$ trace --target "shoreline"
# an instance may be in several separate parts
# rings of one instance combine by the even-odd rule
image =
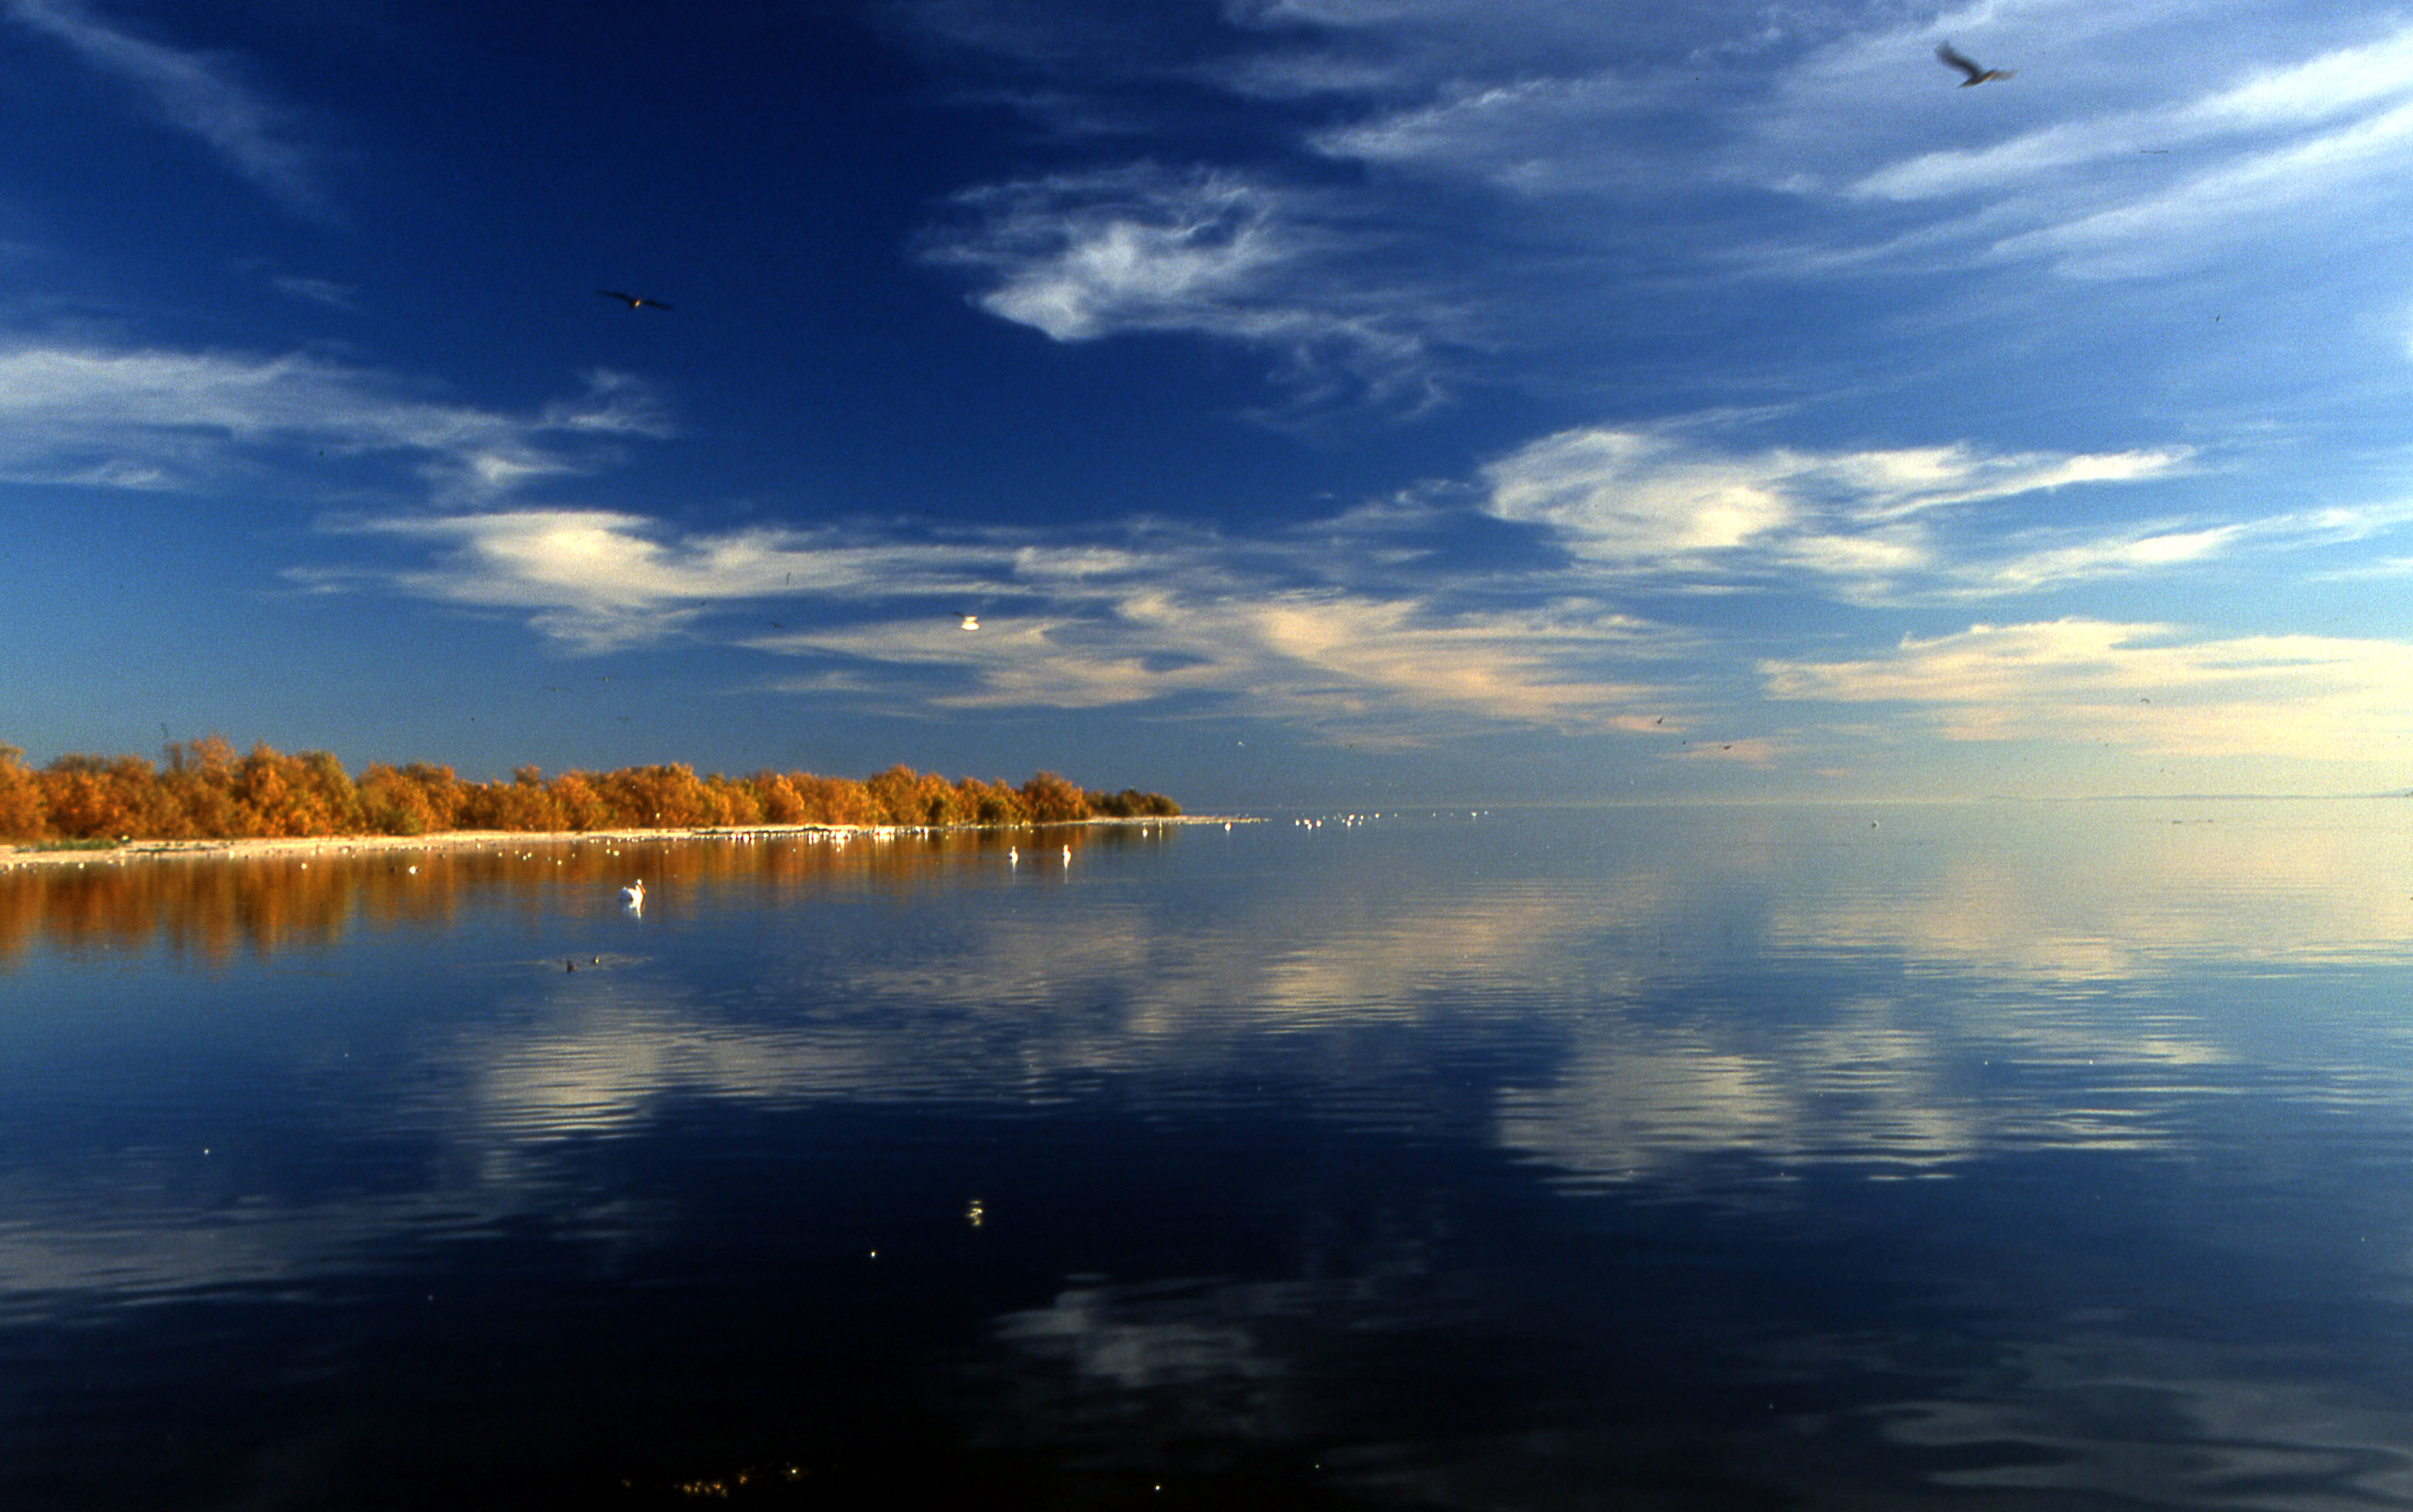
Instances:
[[[37,849],[34,845],[0,847],[0,872],[17,867],[155,861],[228,860],[505,846],[777,838],[813,835],[875,838],[957,834],[1000,834],[1079,827],[1261,823],[1256,818],[1235,815],[1182,815],[1090,819],[1010,825],[888,825],[820,823],[571,831],[454,830],[422,836],[346,836],[138,840],[103,848]]]

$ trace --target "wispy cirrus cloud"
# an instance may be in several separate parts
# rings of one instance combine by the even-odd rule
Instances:
[[[2206,259],[2241,242],[2302,236],[2308,221],[2364,228],[2375,202],[2397,200],[2403,175],[2413,163],[2413,102],[2306,141],[2290,141],[2244,155],[2145,194],[1994,241],[1996,256],[2050,258],[2064,272],[2089,276],[2122,276],[2164,270]]]
[[[268,355],[67,345],[22,340],[0,345],[0,480],[191,492],[289,464],[300,449],[398,458],[418,475],[413,488],[442,503],[495,497],[539,478],[583,472],[599,461],[596,448],[616,437],[665,436],[670,424],[648,387],[621,374],[592,374],[582,393],[519,414],[436,398],[392,375],[303,354]]]
[[[1012,571],[1016,554],[1011,545],[924,545],[780,527],[683,535],[644,515],[600,509],[529,508],[332,522],[330,531],[422,544],[435,554],[428,565],[387,571],[296,569],[288,576],[323,589],[371,580],[409,594],[459,604],[527,611],[532,629],[567,648],[591,655],[657,643],[680,632],[719,605],[780,600],[861,604],[893,598],[961,595]]]
[[[1973,524],[1966,518],[1975,509],[2073,486],[2138,483],[2175,475],[2190,464],[2185,449],[2154,449],[2108,453],[1994,453],[1968,445],[1824,451],[1786,447],[1742,451],[1705,444],[1676,428],[1594,426],[1564,431],[1532,442],[1485,467],[1486,511],[1499,518],[1543,527],[1577,557],[1621,577],[1689,577],[1730,587],[1805,576],[1850,598],[1952,597],[2025,591],[2109,573],[2199,559],[2237,537],[2237,526],[2185,531],[2095,529],[2079,540],[2040,549],[2016,543],[2022,519]]]
[[[95,68],[134,87],[168,124],[204,141],[232,167],[292,213],[321,221],[336,217],[333,204],[318,182],[315,152],[296,137],[296,114],[244,81],[237,64],[228,56],[182,49],[134,35],[72,0],[6,0],[8,17],[67,44]]]
[[[957,682],[930,695],[940,707],[1103,707],[1197,695],[1244,708],[1252,716],[1367,740],[1414,744],[1429,715],[1569,731],[1651,730],[1650,709],[1667,707],[1668,692],[1652,682],[1652,664],[1676,654],[1685,638],[1594,602],[1555,601],[1522,610],[1448,608],[1426,600],[1378,597],[1338,588],[1213,591],[1168,586],[1157,585],[1113,595],[1078,616],[1034,608],[986,617],[977,636],[928,622],[862,627],[770,641],[777,648],[834,652],[868,662],[947,667]]]
[[[1663,78],[1637,78],[1610,73],[1581,77],[1527,77],[1449,86],[1435,96],[1312,132],[1308,142],[1322,155],[1440,178],[1477,182],[1526,196],[1653,194],[1666,200],[1690,156],[1682,144],[1682,120],[1696,113],[1696,94]],[[1665,144],[1652,144],[1653,126],[1675,126]],[[1612,137],[1621,142],[1617,151],[1603,151],[1599,143]]]
[[[2066,276],[2119,279],[2227,265],[2253,252],[2258,276],[2269,277],[2272,258],[2306,269],[2342,263],[2355,248],[2386,238],[2413,156],[2413,32],[2401,22],[2347,12],[2297,17],[2284,31],[2232,28],[2208,9],[2140,0],[2087,8],[2049,3],[2008,14],[1985,6],[1927,22],[1844,37],[1789,74],[1781,108],[1743,124],[1726,156],[1734,172],[1820,200],[1837,214],[1825,231],[1828,250],[1921,263],[2039,264]],[[1938,33],[1957,36],[1991,60],[2019,66],[2020,79],[1986,100],[1943,102],[1933,89],[1909,92],[1891,85]],[[2334,233],[2307,240],[2313,223]]]
[[[1647,593],[1811,594],[1861,606],[2012,597],[2195,570],[2242,553],[2306,550],[2401,528],[2406,510],[2334,508],[2226,522],[2053,525],[2027,502],[2054,489],[2151,484],[2192,465],[2185,452],[1994,453],[1968,445],[1850,450],[1720,447],[1703,423],[1653,430],[1594,426],[1547,437],[1493,463],[1474,489],[1352,510],[1247,538],[1138,521],[1071,533],[982,527],[907,530],[866,518],[836,526],[686,529],[636,511],[525,506],[333,523],[330,529],[401,548],[400,567],[296,570],[291,578],[315,588],[374,587],[453,604],[512,612],[562,649],[594,655],[680,639],[733,643],[792,665],[766,686],[842,696],[895,711],[1244,706],[1256,716],[1358,739],[1413,741],[1451,721],[1674,737],[1701,731],[1702,682],[1759,673],[1778,702],[1863,702],[1901,654],[1865,662],[1769,661],[1766,639],[1680,630],[1633,607]],[[1481,518],[1534,530],[1558,549],[1459,561],[1447,545]],[[1801,747],[1778,734],[1735,729],[1694,757],[1772,766]],[[1985,687],[1984,679],[1937,670],[1934,686]],[[2006,661],[1999,637],[1978,648]]]
[[[341,310],[357,310],[356,289],[329,280],[291,275],[281,275],[271,278],[272,287],[289,296]]]
[[[2225,553],[2251,532],[2245,525],[2227,525],[2191,529],[2161,529],[2103,534],[2073,544],[2050,546],[1966,567],[1961,571],[1965,596],[2023,592],[2098,578],[2128,575],[2206,561]]]
[[[1328,393],[1341,387],[1388,397],[1417,386],[1429,345],[1448,334],[1449,318],[1429,294],[1406,285],[1365,276],[1380,260],[1370,227],[1345,224],[1349,213],[1329,197],[1233,170],[1177,170],[1144,164],[1058,174],[969,189],[955,198],[959,216],[926,236],[922,254],[931,263],[970,271],[979,283],[972,301],[993,315],[1070,343],[1135,333],[1182,333],[1230,341],[1273,353],[1295,388]]]
[[[2285,758],[2319,763],[2365,762],[2413,738],[2413,645],[2402,641],[2298,634],[2217,636],[2174,625],[2072,617],[2019,624],[1976,624],[1959,633],[1905,639],[1883,655],[1843,660],[1768,659],[1759,663],[1768,692],[1777,700],[1897,704],[1946,739],[2097,742],[2164,756]]]
[[[1480,13],[1457,5],[1224,4],[1217,17],[1141,9],[910,0],[897,9],[951,45],[994,57],[1015,82],[1005,93],[1040,124],[1068,166],[963,191],[925,245],[931,260],[971,271],[979,307],[1070,342],[1139,333],[1186,334],[1273,354],[1282,387],[1311,401],[1365,400],[1420,408],[1498,377],[1495,356],[1520,340],[1564,341],[1567,316],[1597,324],[1605,269],[1630,268],[1635,246],[1666,238],[1670,200],[1696,205],[1705,139],[1698,80],[1681,69],[1703,35],[1753,13],[1741,5],[1621,20],[1607,29],[1584,6],[1550,4]],[[1502,211],[1491,191],[1606,191],[1605,200],[1573,215],[1555,199],[1546,218]]]
[[[2282,298],[2373,277],[2413,200],[2413,29],[2335,7],[2272,29],[2238,26],[2202,4],[2145,0],[1959,7],[1941,15],[1886,7],[1687,6],[1601,27],[1591,7],[1548,3],[1502,11],[1420,0],[1363,4],[1231,0],[1218,23],[934,0],[903,7],[953,43],[1007,59],[1034,115],[1052,123],[1112,112],[1115,129],[1058,135],[1068,168],[967,191],[933,255],[974,271],[981,306],[1066,341],[1167,332],[1281,354],[1296,376],[1346,374],[1389,393],[1456,394],[1495,380],[1585,383],[1606,351],[1665,364],[1678,377],[1758,396],[1865,380],[1879,348],[1919,363],[1968,360],[1933,338],[1945,328],[2006,355],[2105,341],[2105,320],[2055,296],[2061,281],[2205,272],[2264,290],[2284,265]],[[1919,289],[1915,313],[1834,294],[1835,282],[1906,271],[1986,274],[1994,285]],[[1947,34],[2021,76],[1965,95],[1932,53]],[[1819,336],[1766,340],[1764,321],[1795,319],[1809,289]],[[2024,329],[1976,322],[2010,308]],[[1219,129],[1238,107],[1248,132]]]
[[[1242,706],[1254,716],[1362,740],[1414,742],[1439,719],[1668,734],[1667,663],[1692,649],[1692,637],[1581,597],[1526,595],[1524,603],[1484,601],[1436,584],[1419,591],[1356,581],[1346,560],[1305,540],[1228,541],[1202,533],[1135,528],[1080,542],[1006,530],[969,530],[940,541],[901,540],[875,526],[688,532],[634,513],[600,510],[518,509],[341,524],[331,528],[431,551],[432,558],[391,569],[295,570],[292,580],[321,589],[372,586],[456,604],[526,613],[531,628],[569,651],[594,655],[689,635],[726,639],[801,666],[769,679],[771,687],[852,695],[890,710],[1075,708],[1208,703]],[[977,608],[981,629],[964,631],[957,616]]]
[[[1005,184],[964,192],[956,201],[976,213],[979,224],[963,236],[935,241],[928,252],[934,260],[979,268],[994,279],[974,302],[1003,319],[1036,328],[1059,342],[1091,339],[1119,331],[1201,329],[1251,340],[1275,336],[1291,319],[1266,297],[1284,268],[1306,253],[1306,241],[1281,194],[1230,173],[1172,174],[1142,168]]]
[[[1907,200],[2032,187],[2041,175],[2220,139],[2255,137],[2386,118],[2413,96],[2413,26],[2363,44],[2342,47],[2302,61],[2262,69],[2194,97],[2172,100],[2150,110],[2104,112],[2046,126],[1983,146],[1931,151],[1875,169],[1852,185],[1857,193]]]

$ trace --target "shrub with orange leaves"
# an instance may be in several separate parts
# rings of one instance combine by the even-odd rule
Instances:
[[[571,770],[549,779],[533,764],[516,768],[510,782],[463,781],[449,765],[371,763],[355,781],[333,754],[318,750],[288,757],[261,742],[240,757],[222,736],[167,745],[164,770],[137,756],[63,755],[37,772],[24,767],[19,749],[0,744],[0,841],[95,838],[205,838],[375,834],[415,836],[462,829],[579,832],[603,828],[742,827],[768,823],[1019,824],[1085,819],[1094,811],[1121,815],[1178,814],[1170,798],[1136,792],[1088,793],[1053,773],[1042,772],[1020,787],[967,778],[953,781],[899,763],[866,780],[763,770],[738,779],[716,773],[701,779],[685,764],[657,764],[598,774]]]

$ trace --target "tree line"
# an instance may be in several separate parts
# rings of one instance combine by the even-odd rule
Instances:
[[[241,755],[221,736],[169,744],[158,764],[139,756],[64,755],[37,769],[23,764],[22,749],[0,744],[0,838],[9,841],[290,838],[362,835],[415,836],[459,830],[544,832],[793,824],[1000,825],[1179,815],[1179,806],[1161,793],[1089,792],[1047,771],[1019,785],[918,772],[900,764],[862,780],[765,769],[746,777],[697,776],[688,764],[645,765],[599,773],[570,770],[547,778],[535,766],[519,766],[508,781],[464,780],[449,765],[371,763],[355,778],[328,751],[283,754],[261,743]]]

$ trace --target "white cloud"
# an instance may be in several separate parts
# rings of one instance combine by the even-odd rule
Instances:
[[[1239,700],[1254,715],[1369,738],[1412,741],[1418,715],[1443,714],[1566,730],[1641,727],[1638,710],[1665,706],[1665,693],[1642,680],[1604,677],[1603,663],[1637,668],[1678,644],[1667,632],[1591,604],[1560,602],[1522,611],[1440,611],[1424,602],[1331,590],[1248,589],[1224,594],[1144,586],[1117,595],[1103,615],[986,616],[976,637],[926,622],[794,636],[783,644],[886,662],[946,666],[970,675],[970,686],[932,699],[951,707],[1101,706],[1200,692]]]
[[[0,346],[0,479],[190,491],[262,466],[284,452],[303,447],[348,455],[387,454],[407,460],[442,497],[487,497],[536,477],[581,471],[591,463],[580,448],[614,437],[667,435],[669,425],[644,386],[620,375],[594,374],[584,393],[526,416],[429,398],[390,375],[298,354],[273,356],[20,343]]]
[[[1547,436],[1485,470],[1484,513],[1548,530],[1575,562],[1478,572],[1458,571],[1430,551],[1462,518],[1435,503],[1357,510],[1253,540],[1150,525],[1100,527],[1079,536],[976,527],[906,541],[878,524],[686,531],[633,511],[526,507],[384,518],[334,528],[402,544],[420,560],[377,571],[298,570],[293,581],[322,588],[377,583],[413,596],[525,614],[535,630],[569,649],[596,654],[687,636],[726,639],[797,664],[769,685],[858,696],[898,709],[1183,707],[1221,700],[1290,724],[1366,740],[1417,741],[1450,719],[1672,737],[1699,729],[1694,682],[1716,648],[1617,605],[1619,588],[1707,586],[1736,593],[1811,589],[1848,602],[1946,602],[2168,573],[2254,549],[2297,550],[2357,540],[2402,525],[2403,508],[2325,509],[2243,522],[2047,526],[2020,501],[2049,489],[2159,480],[2188,465],[2184,451],[1993,454],[1970,447],[1718,450],[1693,429],[1602,427]],[[2116,665],[2109,689],[2196,689],[2150,716],[2110,699],[2093,722],[2132,743],[2139,731],[2186,731],[2211,749],[2237,744],[2250,711],[2237,668],[2252,665],[2309,700],[2301,674],[2276,671],[2299,651],[2350,680],[2376,665],[2368,646],[2273,638],[2213,643],[2203,661],[2160,629],[2069,618],[2012,633],[1984,629],[1861,660],[1764,660],[1766,688],[1782,700],[1932,702],[1964,738],[2014,729],[2030,698],[2043,710]],[[1744,731],[1695,755],[1768,766],[1800,749],[1779,733]]]
[[[1426,173],[1477,180],[1522,194],[1646,190],[1665,197],[1671,180],[1669,152],[1651,143],[1646,127],[1653,117],[1682,114],[1680,95],[1660,84],[1605,75],[1580,78],[1518,78],[1496,83],[1451,88],[1441,97],[1310,134],[1310,143],[1322,154]]]
[[[679,632],[714,605],[780,598],[860,602],[889,596],[962,594],[1011,565],[1011,550],[853,542],[832,533],[764,528],[680,538],[648,518],[617,511],[531,508],[348,523],[333,529],[429,543],[437,552],[434,565],[379,574],[298,570],[289,576],[306,584],[327,586],[377,575],[406,592],[455,603],[527,610],[538,631],[578,651],[597,653],[652,644]]]
[[[2121,575],[2199,561],[2217,556],[2247,533],[2245,526],[2235,525],[2189,530],[2165,531],[2097,540],[2038,551],[1968,569],[1963,575],[1977,591],[2015,592],[2100,577]]]
[[[1088,9],[933,4],[908,3],[938,31],[1039,71],[1053,116],[1115,114],[1113,152],[1170,151],[1224,166],[1079,165],[971,191],[931,254],[972,272],[982,307],[1068,342],[1134,331],[1176,333],[1279,353],[1311,383],[1343,374],[1398,394],[1463,393],[1497,379],[1565,389],[1665,378],[1750,396],[1896,385],[1991,352],[2021,361],[1999,368],[2006,390],[2041,381],[2060,352],[2103,348],[2122,371],[2186,367],[2198,341],[2239,331],[2181,328],[2144,292],[2117,312],[2068,301],[2060,280],[2200,272],[2260,301],[2317,302],[2332,283],[2385,278],[2413,192],[2412,34],[2404,22],[2329,6],[2273,29],[2203,5],[2139,0],[1904,9],[1701,4],[1624,15],[1613,29],[1573,0],[1485,8],[1444,0],[1227,0],[1221,28],[1119,22]],[[1965,92],[1932,54],[1947,34],[2018,78]],[[1887,289],[1889,275],[1980,271],[1984,280]],[[1251,124],[1244,141],[1212,134],[1236,101]],[[1753,313],[1795,323],[1766,341],[1750,334]]]
[[[1502,519],[1545,526],[1575,556],[1617,572],[1715,574],[1731,581],[1805,573],[1858,597],[2024,591],[2057,582],[2169,565],[2208,555],[2238,533],[2235,527],[2092,540],[1991,564],[1981,533],[1951,522],[1973,507],[2074,485],[2141,482],[2173,474],[2187,463],[2183,448],[2103,453],[1988,453],[1965,445],[1826,452],[1780,447],[1755,452],[1717,451],[1694,442],[1674,430],[1600,426],[1563,431],[1533,442],[1486,467],[1486,511]]]
[[[1445,602],[1440,593],[1297,582],[1331,553],[1302,542],[1227,542],[1192,534],[1080,544],[1043,544],[1014,531],[979,531],[937,543],[896,542],[868,528],[679,533],[644,516],[604,510],[520,509],[359,523],[340,528],[433,549],[427,564],[377,571],[297,570],[293,581],[326,589],[376,581],[414,597],[527,613],[532,629],[570,649],[594,654],[707,631],[706,615],[744,602],[759,616],[736,640],[808,666],[777,684],[822,691],[867,689],[894,707],[1088,708],[1198,696],[1238,701],[1258,716],[1368,740],[1414,741],[1431,715],[1572,730],[1624,729],[1668,734],[1645,717],[1671,706],[1655,673],[1690,644],[1680,635],[1590,600],[1562,597],[1517,608]],[[974,605],[982,629],[966,633],[955,619]]]
[[[1070,343],[1132,333],[1186,333],[1240,343],[1277,353],[1295,387],[1329,391],[1343,376],[1382,396],[1419,388],[1429,342],[1445,333],[1450,320],[1426,295],[1373,272],[1380,260],[1372,233],[1315,196],[1230,171],[1177,171],[1139,165],[985,186],[960,194],[955,202],[970,217],[930,234],[923,255],[935,263],[974,270],[984,283],[973,301],[990,313]]]
[[[1552,526],[1581,556],[1612,560],[1677,560],[1738,546],[1795,525],[1804,511],[1784,486],[1790,464],[1780,458],[1773,467],[1748,459],[1694,455],[1643,432],[1610,427],[1562,432],[1532,443],[1486,469],[1491,488],[1488,508],[1502,519]]]
[[[2413,738],[2413,644],[2299,634],[2199,637],[2173,625],[2071,618],[2010,625],[1974,625],[1964,631],[1925,639],[1907,637],[1887,655],[1848,660],[1766,660],[1759,666],[1770,696],[1790,701],[1904,704],[1947,739],[2098,742],[2161,756],[2252,756],[2361,763]]]
[[[2413,157],[2413,27],[2347,10],[2293,16],[2287,27],[2249,27],[2215,8],[2142,1],[2093,7],[2037,6],[2003,13],[1981,7],[1918,29],[1882,30],[1845,39],[1790,71],[1780,108],[1745,120],[1725,167],[1746,180],[1815,197],[1833,185],[1825,252],[1890,260],[2039,262],[2067,276],[2113,279],[2221,267],[2267,282],[2278,265],[2331,268],[2391,237]],[[2019,67],[2018,79],[1962,96],[1949,86],[1906,91],[1900,82],[1936,34],[1957,35],[1986,61]]]
[[[271,279],[272,286],[286,294],[337,309],[350,311],[357,308],[355,289],[328,280],[281,274]]]
[[[289,211],[318,218],[329,218],[332,211],[312,172],[313,153],[292,139],[291,112],[272,104],[239,78],[236,67],[226,57],[186,51],[138,37],[101,20],[72,0],[7,0],[9,17],[67,44],[96,68],[134,84],[170,125],[201,140]]]
[[[2413,162],[2413,103],[2334,132],[2247,156],[2119,204],[1996,241],[1992,249],[2002,257],[2051,257],[2065,272],[2084,275],[2123,276],[2164,269],[2200,259],[2243,238],[2263,238],[2275,231],[2300,237],[2307,215],[2327,223],[2341,215],[2366,226],[2376,199],[2391,198]]]
[[[1929,152],[1868,173],[1854,185],[1856,192],[1891,199],[1909,200],[2021,187],[2045,172],[2168,150],[2217,138],[2276,132],[2332,121],[2413,96],[2413,26],[2365,45],[2342,48],[2302,62],[2262,71],[2207,95],[2150,110],[2110,112],[2035,129],[1990,146]]]
[[[1131,170],[1002,185],[967,193],[958,199],[987,217],[978,240],[954,243],[939,254],[944,260],[982,266],[998,280],[976,303],[999,318],[1035,327],[1059,342],[1090,339],[1120,331],[1211,327],[1228,334],[1255,334],[1270,312],[1249,307],[1276,267],[1295,256],[1277,196],[1229,175],[1204,173],[1181,179]]]

